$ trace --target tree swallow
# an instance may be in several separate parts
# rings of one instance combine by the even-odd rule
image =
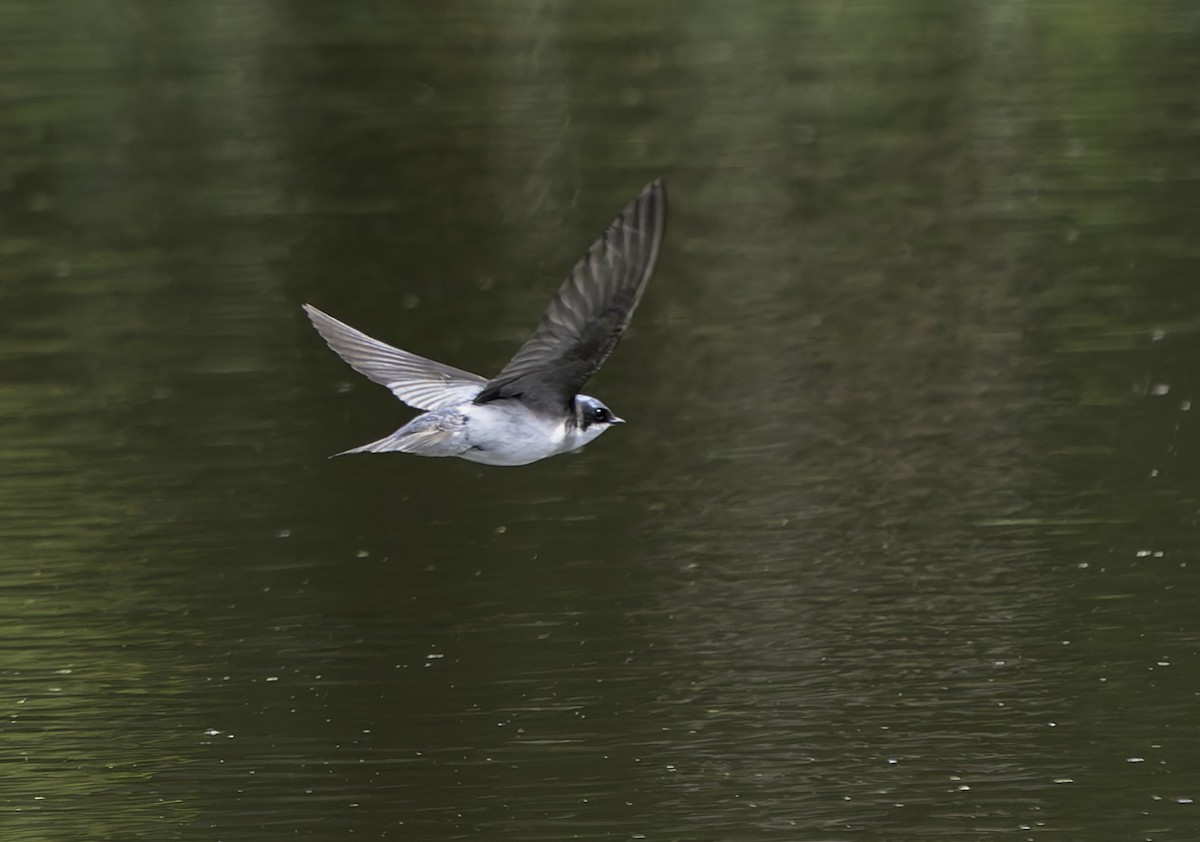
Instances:
[[[601,400],[578,393],[613,350],[625,330],[655,268],[665,226],[666,194],[662,180],[655,180],[630,202],[574,267],[547,308],[533,334],[492,380],[403,351],[374,339],[307,304],[304,310],[330,348],[359,373],[391,390],[399,400],[424,412],[385,438],[343,453],[396,451],[434,457],[457,457],[488,465],[519,466],[583,447],[614,424],[622,423]]]

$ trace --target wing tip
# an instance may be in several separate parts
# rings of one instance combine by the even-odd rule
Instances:
[[[310,321],[324,337],[324,332],[321,325],[335,324],[334,325],[340,324],[338,320],[316,307],[310,303],[305,303],[300,307]]]
[[[649,199],[656,199],[663,207],[665,213],[665,207],[667,199],[667,187],[665,179],[661,175],[645,185],[635,202],[643,202]]]
[[[660,176],[646,185],[640,195],[632,202],[630,207],[650,205],[649,213],[652,218],[651,225],[653,231],[652,236],[656,239],[661,240],[665,228],[668,200],[668,193],[665,179]]]

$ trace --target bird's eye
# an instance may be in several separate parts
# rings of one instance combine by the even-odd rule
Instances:
[[[595,407],[592,412],[593,417],[596,421],[603,422],[607,421],[609,418],[609,413],[607,409],[603,407]]]

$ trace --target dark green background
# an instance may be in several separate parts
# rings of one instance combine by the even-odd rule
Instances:
[[[0,7],[0,833],[13,840],[558,839],[736,840],[1192,840],[1200,837],[1200,484],[1200,368],[1200,15],[1193,0],[1062,2],[631,2],[78,2],[25,0]],[[588,389],[629,421],[578,454],[514,470],[400,456],[325,458],[397,428],[411,413],[335,359],[302,317],[306,301],[401,347],[488,375],[526,335],[569,265],[645,182],[661,174],[671,186],[672,214],[659,271],[624,343]]]

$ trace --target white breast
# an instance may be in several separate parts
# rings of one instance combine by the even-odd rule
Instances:
[[[524,465],[581,446],[586,441],[577,441],[577,436],[567,436],[565,420],[556,421],[532,412],[514,401],[500,400],[481,405],[471,405],[465,410],[468,420],[466,432],[471,448],[461,454],[462,458],[485,464],[508,466]]]

